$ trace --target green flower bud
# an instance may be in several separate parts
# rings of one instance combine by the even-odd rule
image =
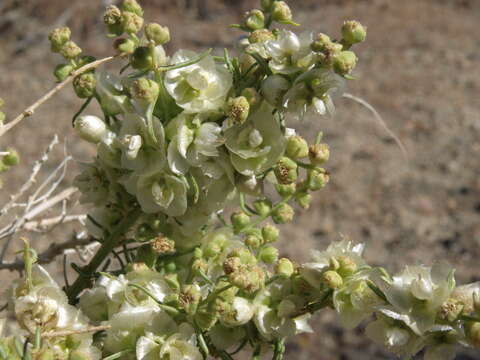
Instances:
[[[243,212],[236,212],[232,214],[231,219],[232,224],[235,232],[238,232],[246,227],[250,224],[250,217],[246,214]]]
[[[75,120],[74,127],[78,135],[83,139],[89,142],[93,143],[97,143],[101,141],[108,131],[106,126],[104,122],[99,118],[95,116],[87,116],[89,115],[79,117]]]
[[[68,360],[91,360],[91,357],[87,354],[78,350],[73,350],[75,351],[71,352],[68,358]]]
[[[178,278],[178,274],[173,273],[169,273],[169,274],[164,275],[164,279],[167,283],[171,289],[175,291],[180,289],[180,286]],[[167,299],[164,299],[165,303],[168,303]],[[179,299],[175,299],[173,300],[177,300]]]
[[[157,45],[161,45],[165,44],[170,41],[170,32],[168,28],[169,27],[164,27],[157,23],[149,23],[145,28],[145,32],[146,38],[150,41],[154,42]]]
[[[124,31],[123,27],[123,23],[122,12],[116,5],[111,5],[107,7],[103,17],[104,22],[107,27],[108,33],[113,36],[117,36],[121,35]]]
[[[261,0],[261,6],[264,11],[269,11],[271,8],[275,0]]]
[[[159,85],[155,81],[145,78],[141,78],[134,81],[131,86],[130,91],[132,98],[142,103],[146,103],[148,104],[153,103],[157,100],[159,93]]]
[[[471,322],[466,325],[467,335],[467,337],[469,341],[474,347],[479,348],[480,348],[480,322]]]
[[[142,8],[136,0],[124,0],[122,6],[122,10],[127,12],[131,12],[134,13],[139,16],[143,16],[143,10]]]
[[[9,153],[2,158],[2,162],[7,166],[13,166],[18,165],[20,161],[20,157],[17,151],[12,148],[7,149],[7,150]]]
[[[340,288],[343,284],[343,280],[339,273],[336,273],[338,272],[331,270],[329,270],[324,273],[323,272],[322,279],[323,281],[326,285],[328,287],[331,289],[336,289]]]
[[[257,291],[263,287],[265,282],[265,273],[263,269],[258,266],[249,267],[243,266],[239,271],[233,272],[229,275],[229,279],[232,284],[245,291],[249,293],[252,293]]]
[[[164,264],[164,268],[167,273],[173,273],[177,272],[177,266],[176,262],[172,260],[173,261],[169,261]]]
[[[350,45],[358,43],[365,41],[367,33],[367,29],[362,24],[357,21],[352,20],[350,21],[345,21],[342,27],[342,35],[344,42]]]
[[[296,162],[287,157],[282,157],[278,162],[274,170],[277,180],[281,184],[288,184],[292,183],[296,181],[298,176],[298,166]]]
[[[204,256],[207,258],[211,258],[217,256],[222,250],[222,249],[221,245],[215,242],[211,242],[207,244],[204,251]]]
[[[352,275],[356,272],[358,268],[357,264],[353,258],[346,256],[339,256],[337,259],[339,266],[338,270],[337,270],[340,275],[345,277],[348,276]]]
[[[259,248],[262,244],[263,240],[262,237],[256,234],[249,234],[245,239],[245,245],[246,245],[251,248],[255,249]]]
[[[270,213],[272,206],[272,205],[271,201],[270,201],[266,199],[262,200],[257,200],[253,203],[253,207],[259,216],[266,216]]]
[[[260,30],[256,30],[251,33],[248,39],[251,44],[263,42],[275,39],[275,37],[271,31],[267,29],[258,29]]]
[[[136,44],[133,40],[129,39],[120,38],[115,40],[113,46],[116,51],[121,54],[133,54],[136,48]]]
[[[241,96],[234,98],[230,98],[227,103],[227,109],[226,114],[231,122],[235,125],[243,124],[247,120],[249,113],[250,109],[250,105],[246,97]]]
[[[324,52],[332,43],[332,41],[329,36],[323,33],[319,33],[311,45],[311,49],[316,52]]]
[[[283,258],[279,259],[275,269],[276,274],[282,276],[287,277],[291,277],[293,274],[295,270],[293,263],[288,259],[286,258]]]
[[[338,74],[343,76],[352,72],[355,67],[357,62],[357,58],[354,52],[350,51],[343,51],[334,57],[333,64],[334,69]]]
[[[299,159],[308,156],[309,152],[309,148],[307,143],[305,139],[300,136],[291,136],[287,138],[286,149],[286,155],[291,158],[294,159]]]
[[[144,22],[143,18],[135,13],[127,11],[126,11],[122,13],[122,23],[124,31],[129,34],[134,34],[139,32],[142,27]]]
[[[239,258],[242,265],[246,265],[250,266],[255,265],[257,264],[257,260],[255,256],[251,251],[246,248],[238,248],[233,250],[229,253],[228,258]]]
[[[261,99],[260,95],[256,89],[254,88],[247,88],[243,90],[241,95],[246,98],[249,104],[251,109],[256,107],[256,106],[260,104]],[[245,55],[250,56],[250,55],[245,54]]]
[[[175,242],[171,239],[167,237],[163,236],[158,236],[150,242],[151,247],[154,252],[159,255],[171,254],[171,253],[175,252]]]
[[[139,47],[137,48],[136,48],[131,58],[131,64],[134,69],[141,70],[147,70],[153,68],[154,63],[154,59],[153,58],[152,53],[148,47]]]
[[[194,285],[185,285],[182,290],[180,294],[180,303],[185,310],[190,314],[194,314],[201,299],[201,293],[199,287]]]
[[[322,169],[316,169],[308,172],[308,175],[306,183],[308,189],[314,191],[320,190],[322,188],[328,183],[329,179],[329,177],[327,173]]]
[[[255,9],[246,13],[243,24],[248,30],[252,30],[252,31],[261,29],[265,27],[265,17],[262,11],[260,10]]]
[[[279,229],[271,224],[266,224],[262,229],[262,236],[263,238],[265,243],[272,243],[277,241],[279,237]]]
[[[330,153],[329,151],[329,147],[328,145],[323,143],[324,144],[315,144],[310,146],[309,149],[308,155],[309,155],[310,162],[314,165],[321,165],[327,161],[329,160]]]
[[[51,31],[48,38],[49,38],[51,45],[51,50],[54,52],[58,53],[64,45],[66,43],[70,40],[71,34],[71,30],[67,27],[60,27],[62,28],[53,29],[55,30]]]
[[[312,200],[312,196],[309,193],[305,192],[299,192],[295,197],[295,199],[299,206],[303,208],[304,209],[308,209],[310,206]]]
[[[85,73],[77,76],[73,81],[73,87],[75,92],[79,98],[87,98],[91,97],[95,94],[96,84],[96,79],[94,73],[90,72],[89,73]]]
[[[456,299],[450,298],[442,304],[439,311],[439,317],[444,320],[451,322],[453,322],[458,319],[458,318],[462,313],[464,309],[464,304],[460,301]]]
[[[273,3],[272,10],[272,19],[277,22],[281,23],[288,24],[292,23],[292,13],[290,8],[285,1],[276,1]]]
[[[266,246],[260,250],[259,255],[260,260],[267,264],[272,264],[278,261],[279,252],[278,249],[272,246]]]
[[[82,51],[82,50],[75,42],[71,41],[67,41],[61,48],[59,52],[60,52],[61,55],[67,59],[73,59],[80,55]]]
[[[294,194],[296,190],[296,184],[294,183],[290,183],[292,184],[276,184],[275,187],[280,196],[281,196],[284,198],[285,198]]]
[[[294,216],[294,210],[290,205],[286,204],[281,204],[281,205],[274,209],[272,213],[272,218],[275,223],[279,224],[283,224],[292,221]]]

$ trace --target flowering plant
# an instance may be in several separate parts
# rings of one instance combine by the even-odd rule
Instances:
[[[95,68],[103,62],[85,54],[72,40],[69,28],[58,28],[50,34],[51,49],[66,58],[53,72],[61,84],[72,78],[75,93],[87,102],[72,120],[76,134],[96,147],[96,156],[74,180],[82,195],[80,201],[93,205],[86,224],[90,233],[101,245],[86,267],[76,267],[78,276],[74,283],[62,289],[37,262],[38,257],[27,241],[23,254],[26,275],[8,290],[9,306],[20,328],[0,339],[0,359],[25,359],[112,360],[117,359],[166,360],[218,358],[231,359],[241,350],[250,351],[253,360],[269,356],[276,360],[283,358],[286,338],[312,330],[308,323],[313,314],[325,308],[335,308],[343,325],[350,328],[374,317],[365,330],[368,336],[394,353],[408,359],[423,351],[425,359],[453,359],[457,345],[480,347],[480,282],[456,287],[453,270],[447,264],[408,266],[399,275],[389,275],[385,269],[369,266],[363,258],[364,246],[345,239],[331,244],[325,251],[314,253],[310,262],[299,264],[282,257],[274,245],[280,236],[276,225],[293,221],[295,205],[307,209],[313,193],[326,187],[330,173],[323,167],[331,154],[320,133],[311,144],[288,125],[307,114],[333,115],[335,98],[341,96],[358,60],[351,48],[366,39],[366,28],[356,21],[345,21],[340,40],[307,32],[299,35],[278,25],[295,26],[290,8],[284,1],[261,0],[261,9],[248,12],[237,27],[247,34],[239,42],[236,58],[226,51],[220,56],[183,50],[168,55],[163,47],[170,39],[170,30],[155,23],[144,24],[144,12],[136,0],[125,0],[120,8],[110,5],[103,16],[109,36],[116,37],[114,58],[125,63],[119,75]],[[93,98],[99,103],[104,116],[81,115]],[[113,255],[119,261],[116,268],[109,259]]]

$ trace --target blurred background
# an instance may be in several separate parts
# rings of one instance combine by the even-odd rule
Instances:
[[[343,235],[367,245],[366,256],[371,263],[397,272],[405,264],[429,264],[444,258],[456,267],[458,282],[480,281],[480,31],[480,0],[299,0],[290,2],[296,19],[305,29],[337,35],[344,19],[356,19],[368,26],[368,40],[356,49],[360,61],[354,74],[358,80],[350,82],[349,92],[367,100],[381,113],[389,127],[407,147],[408,159],[367,110],[347,99],[340,99],[337,104],[338,112],[334,118],[312,118],[296,125],[302,134],[323,129],[325,141],[331,145],[331,159],[327,166],[332,175],[330,184],[316,196],[310,210],[299,213],[295,223],[284,227],[282,253],[302,261],[306,259],[311,248],[322,248]],[[66,24],[72,28],[74,40],[88,53],[99,58],[111,54],[111,41],[105,37],[102,21],[103,8],[114,1],[88,0],[76,1],[54,0],[0,0],[0,96],[6,100],[5,112],[12,117],[27,107],[53,85],[52,69],[62,59],[49,51],[47,35],[52,28]],[[226,27],[238,21],[243,12],[259,5],[253,0],[143,0],[148,19],[170,27],[172,38],[166,49],[171,53],[179,48],[201,49],[230,47],[241,34]],[[14,146],[20,151],[24,161],[4,178],[5,185],[0,194],[1,204],[25,181],[34,163],[56,132],[70,154],[78,161],[87,161],[94,149],[72,135],[71,119],[82,103],[69,88],[59,94],[1,140],[1,147]],[[340,328],[333,312],[327,310],[316,318],[315,333],[301,336],[288,345],[287,359],[343,360],[394,359],[363,336],[363,329],[345,331]],[[33,246],[41,250],[53,242],[60,242],[70,233],[64,229],[32,238]],[[65,155],[61,145],[54,152],[45,170],[52,170]],[[78,163],[71,162],[64,182],[66,187],[78,171]],[[17,275],[3,270],[0,274],[0,290]],[[480,355],[468,351],[459,355],[458,360],[480,359]],[[50,264],[50,269],[60,275],[61,261]]]

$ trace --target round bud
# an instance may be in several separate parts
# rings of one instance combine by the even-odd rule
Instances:
[[[264,42],[269,40],[273,40],[275,37],[271,31],[267,29],[258,29],[260,30],[256,30],[251,33],[248,39],[251,44]]]
[[[247,120],[249,113],[250,109],[250,105],[246,97],[241,96],[234,98],[230,98],[227,103],[227,109],[226,114],[230,120],[234,125],[238,125],[242,124]]]
[[[305,192],[301,192],[297,194],[296,193],[295,199],[298,205],[304,209],[308,209],[310,206],[312,200],[312,196],[309,193]]]
[[[64,80],[70,75],[73,70],[74,72],[74,68],[72,65],[68,64],[60,64],[58,65],[57,65],[54,71],[54,75],[59,82],[63,81]]]
[[[283,258],[279,259],[275,269],[276,274],[282,276],[287,277],[291,277],[293,274],[295,270],[293,263],[288,259],[286,258]]]
[[[323,281],[326,285],[328,287],[331,289],[336,289],[340,288],[343,284],[343,280],[339,273],[336,273],[338,272],[331,270],[329,270],[324,273],[323,272],[322,279]]]
[[[324,170],[322,172],[316,169],[314,170],[309,171],[307,179],[307,188],[310,190],[315,191],[319,190],[325,186],[328,183],[329,179],[328,173],[327,175]]]
[[[257,264],[257,260],[255,256],[249,249],[245,248],[237,248],[233,250],[228,254],[229,259],[231,257],[236,257],[240,259],[241,263],[241,264],[251,266],[251,265],[255,265]]]
[[[167,273],[176,273],[177,271],[177,266],[175,261],[169,261],[165,263],[164,268]]]
[[[265,243],[272,243],[277,241],[279,237],[279,229],[271,224],[266,224],[262,229],[262,236]]]
[[[225,260],[223,264],[223,269],[226,275],[236,272],[240,269],[242,265],[242,260],[238,257],[230,257]]]
[[[334,57],[333,64],[334,70],[340,75],[345,75],[351,73],[355,67],[357,62],[357,58],[354,52],[350,51],[343,51]]]
[[[136,45],[134,41],[130,39],[121,38],[114,40],[113,46],[116,51],[121,54],[126,54],[130,55],[133,54],[136,48]]]
[[[263,217],[268,215],[270,213],[272,206],[272,205],[271,201],[270,201],[266,199],[262,200],[257,200],[253,203],[253,207],[257,213],[258,215]]]
[[[250,224],[250,218],[246,213],[242,212],[236,212],[231,215],[231,221],[235,232],[238,232],[246,227]]]
[[[53,29],[55,30],[51,31],[48,38],[49,38],[51,44],[51,48],[53,52],[60,52],[60,51],[64,44],[70,40],[71,34],[71,30],[67,27],[60,27],[62,28]]]
[[[157,45],[162,45],[170,41],[170,33],[168,27],[164,27],[157,23],[149,23],[145,28],[145,36],[146,36],[148,40],[153,42]]]
[[[261,6],[263,10],[268,11],[270,10],[275,0],[261,0]]]
[[[154,81],[150,79],[145,78],[141,78],[134,81],[131,86],[130,91],[132,98],[140,102],[149,104],[154,102],[157,100],[159,93],[159,85]]]
[[[296,190],[296,184],[294,183],[290,183],[292,184],[276,184],[275,187],[279,195],[285,198],[294,194]]]
[[[75,92],[79,98],[88,98],[93,96],[95,92],[96,86],[96,79],[94,73],[90,72],[89,73],[85,73],[78,76],[73,80],[73,87]]]
[[[274,209],[272,213],[272,218],[275,223],[279,224],[283,224],[292,221],[294,216],[294,209],[289,205],[284,203]]]
[[[276,1],[273,3],[272,10],[272,19],[277,22],[281,23],[285,23],[288,24],[292,22],[292,13],[290,8],[285,1]]]
[[[71,41],[68,41],[64,44],[63,44],[59,51],[61,55],[67,59],[73,59],[80,55],[82,51],[82,50],[75,42]]]
[[[362,24],[357,21],[352,20],[350,21],[345,21],[342,27],[342,35],[344,42],[350,45],[358,43],[365,41],[367,34],[366,28]]]
[[[108,33],[114,36],[119,36],[124,32],[123,27],[122,12],[116,5],[111,5],[107,7],[103,17],[104,22],[108,29]]]
[[[267,246],[265,247],[264,247],[260,250],[259,255],[260,260],[267,264],[272,264],[278,261],[279,252],[278,249],[272,246]]]
[[[104,122],[99,118],[95,116],[88,115],[86,116],[81,116],[75,120],[74,127],[78,135],[83,139],[89,142],[93,143],[97,143],[101,141],[108,131],[106,126]]]
[[[474,347],[479,348],[480,348],[480,322],[472,322],[467,325],[467,332],[468,338],[470,342]]]
[[[259,248],[262,244],[262,237],[257,234],[249,234],[245,239],[245,245],[246,245],[251,248],[255,249]]]
[[[136,0],[124,0],[122,6],[122,10],[127,12],[131,12],[134,13],[139,16],[143,16],[143,10],[142,8]]]
[[[319,33],[314,40],[311,45],[311,49],[316,52],[324,52],[327,48],[332,42],[329,36],[323,33]]]
[[[134,34],[138,32],[139,32],[142,27],[144,22],[143,18],[135,13],[127,11],[126,11],[122,13],[122,23],[124,31],[129,34]]]
[[[154,63],[154,59],[153,58],[152,53],[148,47],[146,47],[142,46],[135,49],[130,61],[133,68],[139,70],[147,70],[153,68]]]
[[[337,258],[337,259],[339,266],[338,272],[343,276],[349,276],[355,273],[356,272],[358,267],[357,264],[353,258],[346,256],[341,256]]]
[[[321,165],[327,161],[329,160],[330,153],[329,151],[329,147],[327,144],[321,143],[323,144],[315,144],[310,146],[309,149],[308,154],[310,161],[313,165]]]
[[[13,166],[18,165],[20,161],[20,157],[17,151],[11,148],[9,148],[8,150],[7,148],[8,154],[4,156],[3,155],[2,162],[7,166]]]
[[[281,184],[288,184],[292,183],[296,181],[298,176],[298,166],[296,162],[287,157],[281,157],[274,169],[274,172],[278,182]]]
[[[291,136],[287,138],[286,149],[286,155],[291,158],[294,159],[299,159],[308,156],[309,152],[309,148],[307,143],[305,139],[300,136],[294,135],[296,136]]]
[[[265,17],[262,11],[260,10],[255,9],[246,13],[243,24],[247,29],[252,31],[261,29],[265,27]]]

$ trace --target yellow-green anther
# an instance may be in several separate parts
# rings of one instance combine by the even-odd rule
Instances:
[[[131,34],[135,34],[139,32],[142,27],[144,22],[143,18],[135,13],[127,11],[126,11],[122,13],[122,19],[123,29],[126,33]]]
[[[352,72],[355,67],[357,63],[357,57],[354,52],[346,50],[348,51],[343,51],[336,55],[333,60],[333,67],[335,71],[340,75],[346,75]]]
[[[16,150],[12,148],[7,149],[7,151],[9,153],[2,158],[2,162],[7,166],[14,166],[19,164],[20,160],[20,156]]]
[[[153,68],[154,64],[153,54],[152,54],[151,50],[147,47],[141,46],[143,47],[140,47],[136,48],[131,58],[131,63],[132,67],[138,70],[145,70]]]
[[[247,29],[252,30],[252,31],[261,29],[265,27],[265,16],[264,14],[261,10],[255,9],[246,13],[244,20],[244,25]]]
[[[264,247],[260,250],[259,255],[260,260],[267,264],[272,264],[278,261],[279,252],[278,249],[272,246],[267,246],[265,247]]]
[[[293,264],[289,259],[285,258],[280,258],[277,263],[275,269],[276,274],[282,276],[286,277],[290,277],[294,274],[295,268]]]
[[[150,79],[145,78],[141,78],[134,81],[131,86],[130,91],[132,98],[144,103],[152,103],[156,101],[158,97],[160,89],[158,84],[154,81]]]
[[[290,196],[294,194],[296,190],[296,184],[294,183],[290,183],[292,184],[276,184],[275,187],[280,196],[281,196],[284,198]]]
[[[345,21],[342,27],[342,33],[343,41],[348,44],[351,45],[365,41],[367,34],[367,29],[360,22],[353,20]]]
[[[73,85],[75,92],[79,98],[88,98],[93,96],[95,92],[96,84],[96,79],[94,74],[90,72],[91,73],[85,73],[78,76],[73,80]]]
[[[265,243],[272,243],[277,241],[279,237],[279,229],[273,225],[269,224],[266,224],[262,229],[262,236]]]
[[[71,34],[71,30],[67,27],[63,27],[55,29],[49,33],[49,38],[51,45],[51,50],[54,52],[60,52],[61,49],[64,45],[66,43],[70,40]]]
[[[294,209],[289,205],[284,203],[276,207],[272,213],[272,218],[275,223],[279,224],[283,224],[292,221],[294,216]]]
[[[157,45],[161,45],[165,44],[170,41],[170,32],[168,27],[161,26],[160,24],[156,23],[149,23],[145,28],[145,35],[148,40],[153,42]]]
[[[339,273],[335,271],[331,270],[329,270],[324,273],[323,272],[322,279],[323,281],[326,285],[328,287],[331,289],[336,289],[340,288],[343,284],[343,280]]]
[[[315,191],[319,190],[325,186],[328,183],[329,179],[328,173],[327,175],[323,169],[322,170],[322,171],[317,170],[313,170],[309,171],[306,183],[309,190]]]
[[[121,38],[122,39],[117,39],[114,43],[114,48],[118,53],[123,54],[129,54],[129,55],[134,53],[136,46],[135,42],[133,41],[134,40]]]
[[[275,37],[271,31],[267,29],[258,29],[260,30],[256,30],[251,33],[248,39],[251,44],[263,42],[274,39]]]
[[[247,120],[249,113],[250,109],[250,105],[246,97],[241,96],[234,98],[230,98],[227,103],[227,107],[226,114],[233,124],[236,125],[243,124]]]
[[[231,215],[231,221],[235,232],[237,232],[243,229],[249,225],[250,223],[250,218],[246,213],[242,212],[236,212]]]
[[[310,146],[308,155],[311,163],[314,165],[321,165],[328,161],[330,156],[329,147],[327,144],[323,143],[319,144],[315,144]]]
[[[294,159],[298,159],[303,158],[308,156],[309,152],[309,148],[308,144],[304,138],[300,136],[295,135],[287,138],[286,149],[286,155],[291,158]]]
[[[285,1],[276,1],[273,3],[272,10],[272,19],[277,22],[282,23],[287,23],[287,24],[292,22],[292,13],[290,8]]]
[[[122,10],[127,12],[131,12],[134,13],[139,16],[143,16],[143,10],[142,8],[136,0],[124,0],[122,6]]]
[[[80,55],[82,51],[82,50],[75,42],[70,40],[63,44],[59,51],[62,56],[67,59],[74,59]]]
[[[116,36],[120,35],[124,32],[123,25],[122,11],[115,5],[111,5],[106,8],[103,18],[103,20],[108,29],[108,33],[112,35],[116,35]]]
[[[304,209],[308,209],[310,206],[312,199],[312,195],[306,192],[299,192],[295,197],[295,199],[298,205]]]
[[[287,157],[281,157],[274,169],[275,174],[277,181],[281,184],[288,184],[292,183],[296,181],[298,176],[298,170],[297,172],[298,167],[297,163],[291,159]]]

